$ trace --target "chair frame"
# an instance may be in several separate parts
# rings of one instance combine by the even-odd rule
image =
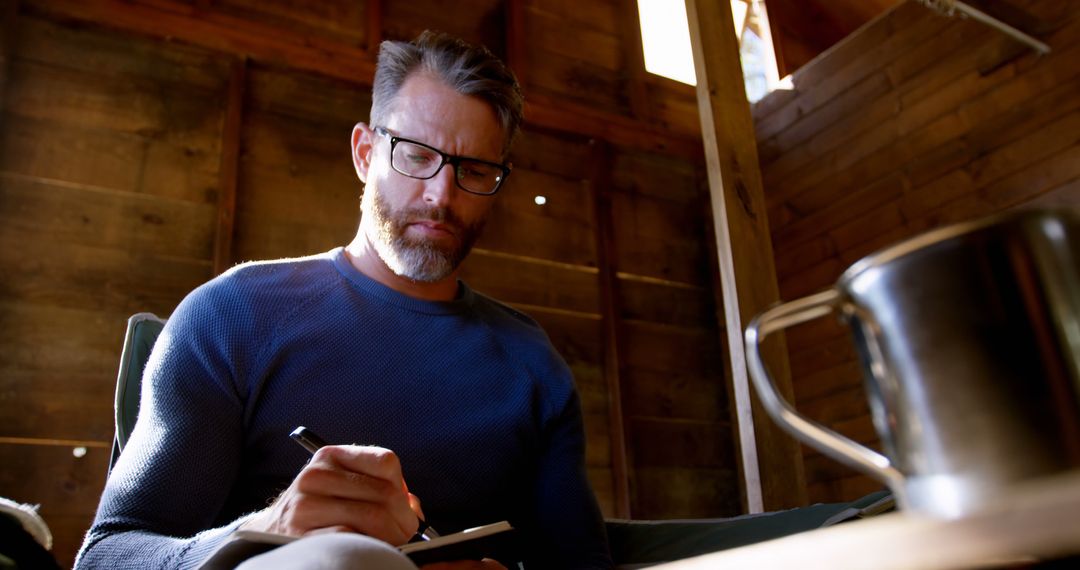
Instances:
[[[143,347],[136,346],[136,342],[145,336],[140,336],[139,331],[147,322],[163,326],[166,321],[153,313],[143,312],[132,315],[128,320],[118,374],[114,404],[114,419],[115,433],[109,467],[110,472],[128,440],[137,418],[142,376],[150,350],[155,342],[151,342],[144,354],[138,355],[136,351]],[[130,405],[134,399],[134,406]],[[156,333],[153,340],[156,341]]]

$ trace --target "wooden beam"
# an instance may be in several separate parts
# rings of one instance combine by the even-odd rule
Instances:
[[[623,0],[619,10],[622,15],[622,30],[623,54],[626,59],[623,66],[624,73],[628,74],[627,81],[629,86],[630,106],[632,114],[635,118],[645,120],[650,116],[650,109],[646,85],[647,77],[645,68],[639,15],[636,0]]]
[[[745,92],[737,41],[729,3],[706,0],[686,0],[697,78],[697,93],[711,198],[732,377],[747,510],[751,512],[771,511],[805,505],[806,493],[800,449],[796,441],[784,433],[773,423],[750,393],[742,333],[751,318],[778,300],[778,287],[752,121]],[[779,337],[763,352],[781,391],[791,398],[792,390],[785,343]]]
[[[34,9],[53,16],[80,21],[88,21],[145,35],[176,40],[238,56],[247,56],[256,61],[316,72],[333,77],[362,82],[370,85],[374,72],[374,59],[368,51],[340,42],[303,34],[214,11],[203,12],[197,5],[151,6],[119,0],[97,0],[93,2],[78,0],[43,0],[34,4]]]
[[[0,25],[0,115],[5,111],[6,94],[8,90],[8,82],[10,78],[11,59],[15,50],[16,21],[18,17],[19,7],[19,0],[0,0],[0,13],[4,19]]]
[[[507,64],[513,72],[523,91],[528,87],[528,71],[526,33],[524,0],[507,0],[506,9],[506,42]]]
[[[608,391],[608,409],[615,516],[621,518],[631,518],[630,485],[630,463],[627,450],[627,442],[629,437],[623,415],[623,401],[621,385],[620,330],[620,310],[614,232],[610,194],[613,160],[611,146],[602,141],[594,139],[590,141],[591,157],[591,168],[589,184],[593,199],[594,225],[603,330],[603,371]]]
[[[368,0],[367,5],[367,21],[368,25],[367,34],[367,46],[366,51],[371,57],[375,57],[378,52],[379,46],[383,39],[382,31],[383,27],[383,9],[381,0]]]
[[[153,6],[116,0],[98,0],[91,2],[76,0],[37,0],[31,9],[54,18],[93,23],[149,36],[181,41],[209,49],[237,56],[246,56],[252,61],[286,66],[300,70],[311,71],[366,87],[371,87],[375,66],[375,53],[339,42],[302,34],[216,12],[200,13],[192,6],[160,0]],[[636,119],[578,104],[552,100],[532,94],[526,104],[525,125],[583,134],[590,137],[603,139],[618,145],[679,155],[696,160],[701,154],[700,140],[695,137],[671,132]]]
[[[213,267],[215,276],[222,273],[232,265],[232,251],[239,170],[241,135],[246,86],[247,64],[246,58],[240,58],[232,63],[228,86],[228,91],[223,132],[220,168],[217,222],[215,236]]]
[[[563,100],[558,101],[534,92],[526,100],[525,117],[526,124],[558,131],[579,133],[594,138],[606,140],[616,145],[654,151],[696,160],[702,155],[701,141],[695,137],[677,134],[636,119],[599,110],[584,105]]]

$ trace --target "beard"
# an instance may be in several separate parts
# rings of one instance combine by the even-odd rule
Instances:
[[[471,224],[466,223],[449,208],[431,207],[406,208],[395,212],[379,192],[375,191],[372,197],[372,208],[365,214],[371,216],[375,234],[373,244],[378,255],[395,274],[415,281],[429,283],[440,281],[451,275],[467,256],[482,232],[485,220],[480,220]],[[437,241],[418,238],[411,238],[406,235],[408,225],[418,221],[432,221],[449,226],[457,240],[447,245],[441,245]]]

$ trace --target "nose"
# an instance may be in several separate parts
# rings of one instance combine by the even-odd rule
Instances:
[[[426,203],[432,206],[440,207],[444,207],[448,205],[456,189],[456,183],[454,179],[455,170],[452,164],[447,163],[443,167],[435,176],[426,181],[423,196]]]

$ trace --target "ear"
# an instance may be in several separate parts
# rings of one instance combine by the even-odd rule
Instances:
[[[356,172],[360,180],[366,184],[375,138],[375,133],[364,123],[357,123],[354,127],[351,137],[351,142],[352,156]]]

